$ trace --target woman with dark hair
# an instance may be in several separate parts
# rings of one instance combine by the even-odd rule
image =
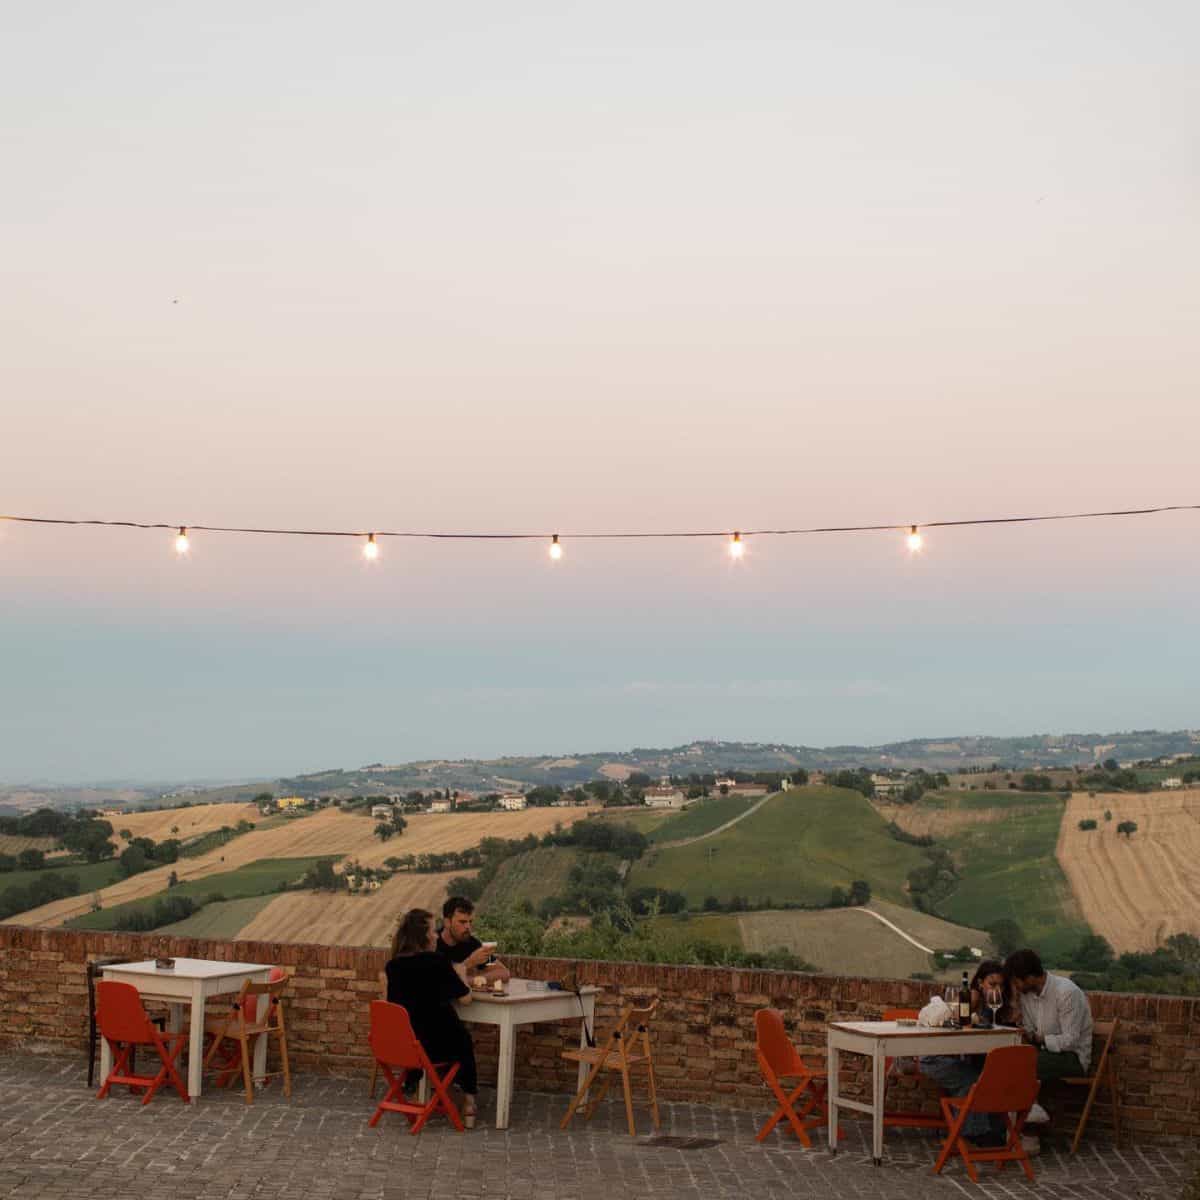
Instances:
[[[970,984],[972,1014],[978,1015],[978,1023],[988,1025],[993,1023],[992,1014],[986,1003],[988,989],[994,988],[1000,991],[1002,998],[1002,1005],[995,1013],[994,1023],[998,1025],[1019,1025],[1019,1012],[1014,1002],[1011,982],[1005,972],[1003,964],[997,960],[983,960],[979,964]]]
[[[995,1015],[997,1025],[1015,1023],[1011,987],[1002,963],[996,960],[982,960],[969,984],[973,1023],[987,1025],[992,1023],[986,999],[989,988],[999,988],[1003,1002]],[[934,1081],[950,1096],[960,1097],[966,1094],[977,1080],[982,1070],[984,1055],[940,1055],[920,1057],[919,1066],[922,1073]],[[968,1114],[963,1131],[968,1140],[982,1147],[1002,1146],[1006,1140],[998,1124],[985,1114]]]
[[[391,958],[385,967],[388,1001],[402,1006],[407,1010],[415,1035],[433,1063],[459,1063],[459,1070],[455,1082],[463,1094],[462,1117],[467,1128],[474,1128],[476,1116],[477,1075],[473,1044],[469,1033],[455,1010],[454,1001],[469,1003],[472,999],[469,987],[464,983],[448,958],[438,953],[432,914],[425,909],[411,909],[401,918],[392,941]]]

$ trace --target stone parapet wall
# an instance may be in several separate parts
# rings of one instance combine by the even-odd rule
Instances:
[[[934,988],[919,982],[738,969],[505,957],[515,975],[601,987],[596,1020],[602,1034],[625,1003],[650,997],[659,1001],[651,1032],[661,1095],[665,1098],[770,1110],[770,1099],[758,1075],[754,1049],[753,1013],[764,1005],[780,1008],[796,1043],[813,1062],[823,1059],[826,1022],[836,1019],[870,1019],[891,1007],[920,1007]],[[364,1074],[364,1090],[370,1063],[367,1047],[368,1001],[379,995],[385,952],[374,948],[215,940],[0,926],[0,1045],[13,1049],[85,1047],[87,1030],[86,961],[101,955],[137,959],[160,955],[277,964],[286,968],[291,979],[285,997],[292,1062],[297,1070]],[[1200,999],[1100,993],[1090,996],[1096,1019],[1121,1019],[1117,1058],[1125,1128],[1144,1140],[1200,1136]],[[517,1087],[570,1093],[574,1082],[574,1065],[560,1059],[560,1051],[578,1042],[578,1023],[547,1023],[520,1031],[517,1050]],[[924,1081],[901,1075],[889,1087],[889,1108],[930,1108],[934,1098]],[[496,1050],[495,1029],[473,1026],[483,1082],[494,1080]],[[856,1059],[849,1059],[848,1087],[858,1091],[865,1081]]]

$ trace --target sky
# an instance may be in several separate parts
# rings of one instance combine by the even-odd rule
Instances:
[[[707,3],[510,5],[131,3],[7,6],[0,21],[0,254],[0,514],[313,529],[562,533],[564,559],[551,564],[544,543],[387,540],[371,565],[356,540],[195,534],[180,561],[169,532],[0,524],[0,780],[231,779],[407,759],[628,748],[710,737],[823,745],[929,736],[1197,727],[1199,512],[1099,522],[930,531],[917,557],[895,532],[752,539],[736,565],[720,541],[571,541],[571,533],[810,527],[1198,503],[1200,84],[1194,68],[1200,9],[1189,3]]]

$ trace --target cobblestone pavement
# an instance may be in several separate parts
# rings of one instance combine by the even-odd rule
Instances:
[[[825,1150],[804,1151],[789,1135],[756,1144],[753,1132],[767,1114],[681,1104],[664,1105],[662,1133],[718,1139],[717,1145],[698,1149],[663,1148],[627,1136],[622,1107],[604,1105],[590,1124],[577,1119],[569,1133],[557,1129],[566,1097],[528,1094],[515,1097],[510,1130],[484,1128],[494,1097],[482,1092],[480,1128],[459,1135],[437,1120],[418,1137],[409,1136],[403,1117],[388,1114],[376,1131],[366,1127],[372,1109],[365,1078],[299,1077],[289,1103],[273,1083],[247,1107],[238,1093],[209,1091],[197,1104],[184,1106],[173,1093],[161,1092],[147,1108],[127,1091],[100,1103],[88,1089],[78,1059],[9,1054],[0,1055],[0,1197],[37,1197],[41,1200],[134,1196],[144,1200],[253,1200],[300,1196],[308,1200],[385,1200],[392,1197],[605,1200],[820,1197],[824,1200],[861,1197],[902,1200],[944,1196],[1070,1198],[1074,1200],[1177,1200],[1191,1165],[1186,1149],[1154,1147],[1109,1148],[1103,1131],[1074,1158],[1048,1144],[1034,1164],[1037,1180],[1032,1186],[1015,1167],[986,1169],[980,1185],[971,1184],[958,1164],[932,1177],[934,1139],[918,1131],[889,1131],[883,1167],[871,1164],[868,1126],[846,1121],[843,1148],[834,1158]],[[648,1115],[639,1109],[640,1129],[649,1133]]]

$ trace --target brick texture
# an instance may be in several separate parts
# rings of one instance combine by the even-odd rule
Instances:
[[[869,1019],[894,1006],[919,1007],[930,996],[933,986],[917,982],[719,968],[505,957],[515,975],[535,979],[559,979],[569,986],[598,985],[597,1023],[601,1035],[626,1002],[652,997],[660,1001],[651,1032],[662,1097],[742,1108],[763,1108],[765,1095],[754,1057],[754,1011],[767,1005],[781,1009],[793,1038],[807,1057],[824,1059],[826,1023],[835,1019]],[[386,953],[375,948],[230,941],[0,926],[0,1045],[36,1043],[84,1046],[88,1027],[84,963],[95,957],[149,958],[158,955],[280,964],[290,976],[285,999],[293,1066],[301,1072],[368,1072],[367,1000],[378,993]],[[1090,997],[1096,1019],[1121,1019],[1116,1058],[1121,1084],[1123,1126],[1144,1142],[1200,1135],[1200,999],[1096,993]],[[522,1029],[517,1047],[517,1084],[520,1090],[570,1092],[574,1081],[574,1065],[561,1060],[560,1051],[578,1042],[578,1023],[548,1023]],[[932,1096],[925,1081],[901,1075],[889,1086],[889,1108],[930,1108]],[[483,1081],[495,1079],[496,1033],[493,1028],[472,1026]],[[850,1092],[866,1084],[858,1059],[843,1058]],[[1108,1112],[1099,1107],[1093,1120],[1104,1121]]]

